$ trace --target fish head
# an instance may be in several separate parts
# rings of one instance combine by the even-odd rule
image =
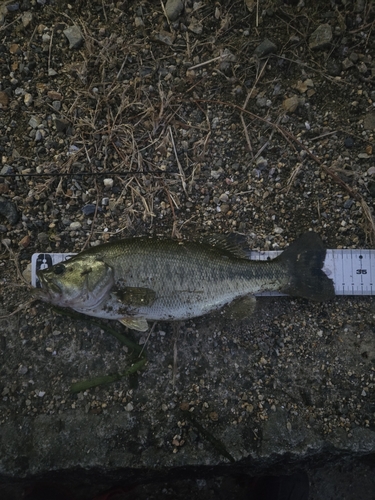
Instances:
[[[99,258],[92,255],[78,255],[66,261],[58,263],[46,269],[38,271],[37,275],[41,284],[41,289],[36,290],[36,297],[46,302],[63,307],[70,307],[74,309],[89,309],[97,306],[108,294],[114,283],[114,276],[113,269]]]

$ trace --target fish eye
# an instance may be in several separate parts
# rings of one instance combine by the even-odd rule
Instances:
[[[63,264],[59,264],[54,267],[54,274],[59,275],[63,274],[65,271],[65,266]]]

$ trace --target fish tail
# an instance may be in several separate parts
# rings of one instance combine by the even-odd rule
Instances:
[[[277,259],[288,266],[290,274],[289,284],[280,291],[289,295],[301,297],[316,301],[322,301],[330,299],[334,297],[335,293],[333,281],[324,273],[322,269],[326,254],[326,250],[320,237],[315,232],[309,232],[304,234],[289,246]]]

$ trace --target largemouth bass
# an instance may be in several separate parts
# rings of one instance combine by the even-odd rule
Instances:
[[[218,238],[211,238],[209,243],[139,238],[120,240],[88,249],[68,260],[38,272],[41,288],[36,293],[41,300],[95,317],[119,320],[128,327],[141,331],[147,331],[149,321],[162,321],[184,320],[204,315],[259,292],[272,290],[317,301],[327,300],[335,296],[333,283],[322,270],[326,251],[320,238],[316,233],[310,232],[300,237],[275,259],[268,261],[253,261],[248,259],[244,251]]]

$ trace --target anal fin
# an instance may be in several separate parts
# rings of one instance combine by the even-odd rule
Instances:
[[[224,316],[229,319],[238,320],[243,320],[250,317],[254,313],[256,305],[256,299],[254,295],[248,295],[236,299],[230,303],[227,307],[224,312]]]

